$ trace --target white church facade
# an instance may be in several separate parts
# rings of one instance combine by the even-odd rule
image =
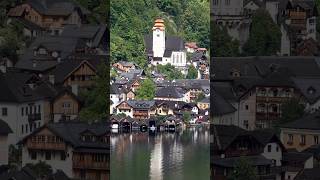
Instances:
[[[179,69],[183,71],[181,72],[186,72],[187,66],[187,59],[186,50],[184,45],[184,41],[179,37],[173,36],[167,36],[166,34],[164,22],[162,19],[156,19],[154,25],[152,29],[152,34],[145,36],[145,41],[146,51],[150,64],[156,66],[160,64],[163,65],[170,64]]]

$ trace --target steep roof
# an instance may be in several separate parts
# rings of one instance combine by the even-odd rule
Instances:
[[[211,103],[210,105],[212,109],[211,110],[213,116],[217,116],[232,113],[236,111],[236,109],[227,101],[218,93],[214,91],[213,91]]]
[[[302,129],[319,130],[320,128],[320,113],[318,112],[314,112],[316,113],[304,115],[303,117],[296,120],[292,122],[290,122],[281,126],[282,128],[297,129]]]
[[[7,135],[11,133],[13,133],[13,132],[9,125],[4,121],[0,119],[0,135]]]
[[[149,109],[155,105],[155,101],[151,100],[153,101],[143,100],[130,100],[126,102],[133,108],[138,109]]]
[[[158,88],[156,92],[156,93],[155,97],[172,98],[179,98],[183,97],[183,96],[182,92],[183,94],[181,87],[180,89],[176,87],[169,86],[169,87]]]
[[[299,89],[299,90],[307,100],[310,104],[313,104],[319,100],[320,96],[320,77],[316,78],[304,78],[300,77],[302,78],[294,78],[292,79],[295,85],[295,87]]]

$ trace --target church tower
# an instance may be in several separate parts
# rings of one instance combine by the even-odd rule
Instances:
[[[153,31],[153,57],[163,57],[165,49],[165,29],[164,20],[160,18],[159,18],[155,20],[155,23],[152,29]]]

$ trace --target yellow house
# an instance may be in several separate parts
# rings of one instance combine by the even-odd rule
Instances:
[[[204,110],[209,109],[210,105],[210,99],[208,98],[204,98],[204,99],[198,102],[197,105],[201,110]]]
[[[282,126],[281,131],[280,137],[282,142],[287,149],[295,149],[298,151],[302,151],[310,147],[311,146],[319,144],[320,130],[320,115],[319,113],[315,113],[313,114],[307,115],[293,122],[291,122]]]

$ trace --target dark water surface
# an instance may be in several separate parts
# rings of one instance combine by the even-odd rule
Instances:
[[[111,180],[208,180],[210,176],[210,155],[209,151],[210,147],[209,142],[209,130],[202,128],[191,128],[175,133],[170,133],[166,132],[153,134],[137,132],[129,133],[112,134],[111,139]]]

